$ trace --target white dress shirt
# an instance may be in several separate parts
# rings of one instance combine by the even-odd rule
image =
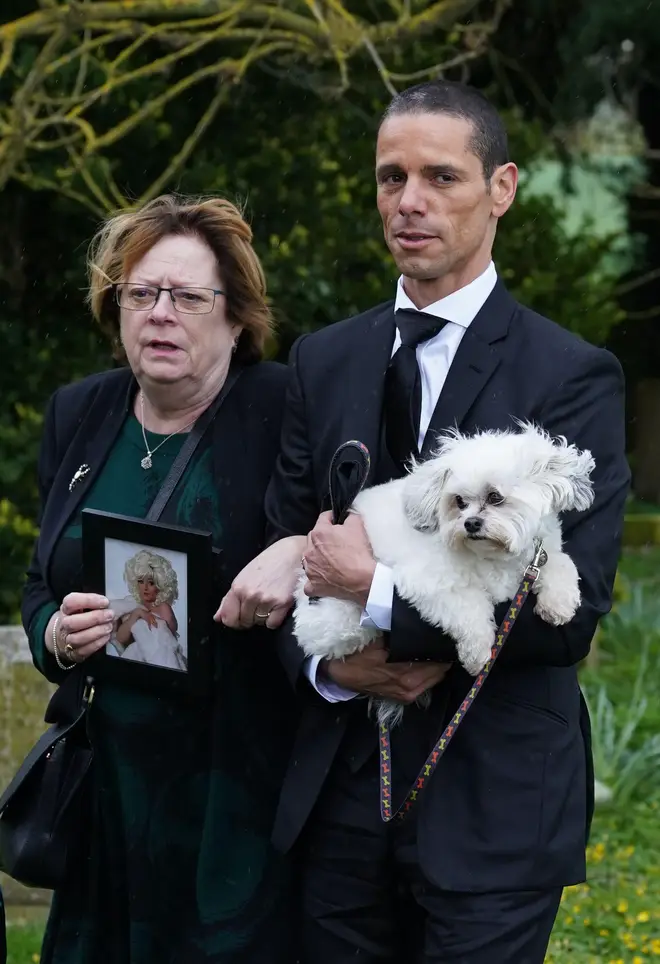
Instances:
[[[480,310],[491,293],[497,281],[496,269],[492,261],[485,271],[469,284],[423,309],[426,314],[433,314],[448,322],[436,336],[417,346],[416,354],[421,376],[422,400],[418,446],[421,451],[430,422],[452,363],[465,332]],[[394,584],[392,569],[377,562],[366,606],[360,624],[385,631],[390,631]],[[304,668],[308,679],[321,695],[331,703],[353,698],[357,693],[343,689],[328,681],[317,680],[317,672],[320,656],[306,659]],[[403,279],[399,277],[394,309],[419,310],[408,297],[403,286]],[[392,352],[392,356],[401,344],[400,333],[396,331]]]

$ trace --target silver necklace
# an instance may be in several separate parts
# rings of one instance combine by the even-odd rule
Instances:
[[[152,459],[152,455],[164,444],[170,439],[176,435],[184,431],[188,428],[196,421],[196,416],[188,423],[165,438],[152,450],[149,446],[146,435],[144,425],[144,397],[142,392],[140,392],[141,422],[142,433],[147,455],[141,459],[141,467],[145,470],[151,469],[153,464]]]

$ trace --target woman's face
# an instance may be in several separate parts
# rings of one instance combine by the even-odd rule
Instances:
[[[200,392],[218,385],[227,369],[234,343],[241,331],[239,325],[230,325],[226,319],[226,296],[216,294],[212,311],[201,314],[188,313],[174,307],[169,291],[161,291],[155,305],[147,310],[120,307],[121,339],[131,368],[140,384],[181,385],[188,389],[187,394]],[[135,295],[138,299],[149,295],[138,286],[195,289],[200,288],[225,290],[214,254],[205,242],[196,236],[169,235],[154,245],[129,273],[124,281],[136,286]],[[182,300],[197,300],[199,292],[190,291],[182,295]]]
[[[159,592],[158,588],[152,580],[148,579],[138,580],[138,590],[141,600],[144,605],[153,605],[155,602]]]

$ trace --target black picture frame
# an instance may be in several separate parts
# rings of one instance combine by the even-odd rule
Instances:
[[[213,627],[213,555],[211,533],[85,508],[82,513],[83,582],[87,592],[99,593],[109,598],[111,609],[119,613],[116,629],[135,613],[126,607],[145,608],[145,604],[131,596],[131,588],[124,577],[129,568],[119,569],[132,561],[134,570],[138,553],[146,551],[157,557],[157,571],[165,574],[159,582],[169,581],[168,593],[175,587],[177,598],[158,605],[154,611],[162,614],[150,625],[143,615],[133,622],[129,643],[123,653],[114,633],[110,644],[86,660],[85,667],[94,678],[134,686],[156,694],[196,699],[208,693],[212,678],[211,632]],[[120,598],[117,593],[120,580],[124,587],[124,596]],[[132,645],[140,655],[130,656]],[[153,626],[158,632],[150,637]]]

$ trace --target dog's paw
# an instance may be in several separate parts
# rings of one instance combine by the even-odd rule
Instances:
[[[478,636],[474,635],[468,640],[458,644],[457,649],[460,662],[466,671],[472,676],[477,676],[491,657],[493,647],[495,640],[495,632],[489,628]]]
[[[559,626],[569,623],[574,617],[580,604],[581,598],[579,590],[565,594],[561,596],[548,594],[541,591],[538,595],[534,610],[541,619],[550,625]]]
[[[483,669],[491,654],[489,649],[488,655],[483,658],[475,656],[473,657],[466,657],[461,659],[461,663],[468,674],[473,677],[477,677]]]

